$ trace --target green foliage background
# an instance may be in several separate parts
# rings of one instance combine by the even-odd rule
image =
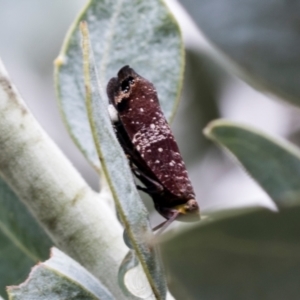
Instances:
[[[177,227],[160,238],[159,245],[170,291],[176,299],[299,299],[300,290],[297,280],[299,273],[298,260],[299,192],[300,150],[286,140],[260,128],[252,126],[229,120],[210,121],[224,116],[224,92],[238,77],[254,88],[272,95],[267,101],[273,101],[276,96],[283,103],[274,103],[285,121],[287,137],[297,130],[299,95],[299,49],[300,37],[297,28],[299,6],[297,2],[269,0],[264,1],[236,0],[185,0],[181,2],[210,42],[199,45],[186,38],[188,29],[182,25],[186,45],[186,68],[183,82],[183,46],[177,22],[160,0],[91,1],[78,16],[68,34],[56,63],[55,80],[60,109],[68,131],[83,155],[72,145],[55,108],[50,65],[60,49],[64,33],[79,9],[84,4],[81,0],[68,5],[55,0],[41,8],[39,1],[30,0],[25,7],[20,0],[13,4],[2,0],[0,14],[0,49],[3,61],[35,116],[83,174],[89,184],[96,190],[101,175],[101,189],[97,199],[111,203],[113,194],[120,218],[126,229],[130,250],[120,243],[122,258],[128,250],[127,260],[117,260],[122,270],[108,288],[109,277],[103,269],[95,271],[79,249],[72,251],[65,245],[60,244],[49,223],[45,222],[25,198],[25,205],[18,200],[25,194],[17,189],[12,179],[16,175],[6,173],[7,158],[0,155],[0,252],[0,296],[7,297],[3,287],[23,282],[33,264],[46,259],[51,245],[62,247],[66,254],[54,248],[52,258],[34,269],[25,285],[9,289],[11,299],[32,299],[33,295],[43,299],[43,292],[51,299],[64,290],[67,297],[93,299],[135,299],[147,294],[158,299],[165,299],[166,287],[161,264],[156,252],[143,233],[151,234],[147,213],[132,183],[125,179],[130,177],[126,160],[115,142],[105,111],[105,84],[124,64],[130,64],[142,75],[155,83],[167,119],[172,119],[178,103],[181,87],[184,81],[182,101],[174,126],[179,145],[190,169],[195,187],[206,197],[198,199],[202,208],[203,220],[198,224]],[[204,208],[211,206],[208,188],[219,190],[218,180],[208,186],[204,184],[208,173],[222,171],[224,175],[218,173],[215,177],[226,178],[228,161],[212,142],[224,149],[250,176],[248,181],[255,180],[269,197],[273,210],[268,210],[253,199],[253,207],[225,209],[227,202],[213,212]],[[77,26],[81,20],[88,20],[92,48],[87,74],[83,74],[80,33]],[[137,264],[137,258],[142,268],[142,286],[145,290],[140,294],[130,288],[126,278],[127,271]],[[115,227],[116,239],[122,240],[118,222],[113,218],[111,222]],[[0,131],[0,145],[4,149],[9,141]],[[80,244],[80,233],[73,231],[72,242]],[[272,112],[261,110],[267,125]],[[85,93],[84,80],[91,92],[90,98]],[[76,221],[80,225],[86,217],[84,212]],[[250,196],[242,193],[239,205],[243,207],[243,199]],[[237,180],[230,185],[237,189],[241,183]],[[124,294],[119,290],[116,281],[121,281]],[[178,19],[180,24],[185,24],[182,13]],[[41,293],[37,296],[36,289],[44,286]],[[98,155],[103,164],[101,169]],[[244,111],[250,110],[245,104]]]

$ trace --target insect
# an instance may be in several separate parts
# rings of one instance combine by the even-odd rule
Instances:
[[[114,108],[116,113],[116,117],[111,117],[117,137],[128,159],[132,171],[139,180],[143,183],[144,187],[137,186],[137,188],[149,194],[153,200],[156,210],[167,220],[156,227],[152,230],[163,230],[176,219],[182,221],[196,221],[200,219],[199,208],[195,198],[195,194],[187,173],[186,168],[171,130],[161,110],[156,91],[152,83],[139,75],[129,66],[125,66],[119,70],[118,75],[110,80],[107,86],[107,92],[110,104],[110,108]]]

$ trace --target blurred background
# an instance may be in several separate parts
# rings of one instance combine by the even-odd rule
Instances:
[[[218,118],[225,118],[252,125],[269,133],[290,139],[296,142],[300,125],[297,121],[299,114],[298,109],[282,102],[273,96],[260,93],[235,76],[219,63],[218,55],[197,27],[183,7],[193,10],[192,1],[181,1],[169,0],[166,1],[180,23],[186,47],[186,68],[184,89],[182,95],[182,100],[172,126],[180,148],[187,165],[203,213],[236,206],[261,205],[276,209],[269,198],[232,158],[228,156],[204,138],[202,131],[209,121]],[[44,129],[58,145],[92,187],[98,190],[98,177],[71,140],[61,119],[53,85],[53,62],[58,54],[68,28],[86,1],[82,0],[62,1],[58,0],[46,1],[36,0],[18,1],[0,0],[0,56],[11,77],[31,111]],[[147,201],[151,207],[151,201]]]

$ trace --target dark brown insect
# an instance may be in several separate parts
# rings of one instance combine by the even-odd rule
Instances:
[[[170,223],[176,219],[182,221],[196,221],[200,219],[198,205],[195,199],[195,194],[176,142],[169,126],[161,110],[156,91],[152,83],[139,75],[129,66],[124,66],[118,73],[118,77],[110,80],[107,87],[107,92],[110,102],[117,112],[117,116],[113,121],[114,127],[119,141],[124,151],[128,158],[132,170],[136,177],[143,183],[145,187],[136,186],[141,190],[149,194],[153,199],[156,210],[167,220],[154,229],[162,228],[161,230],[165,229]]]

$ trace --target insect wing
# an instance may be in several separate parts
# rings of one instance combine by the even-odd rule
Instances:
[[[169,126],[161,110],[155,89],[152,83],[140,76],[132,69],[125,65],[118,73],[118,78],[112,78],[108,85],[107,92],[110,100],[118,111],[120,120],[124,128],[136,151],[147,167],[150,174],[163,185],[165,189],[179,199],[186,200],[191,199],[195,197],[187,172],[176,142]]]

